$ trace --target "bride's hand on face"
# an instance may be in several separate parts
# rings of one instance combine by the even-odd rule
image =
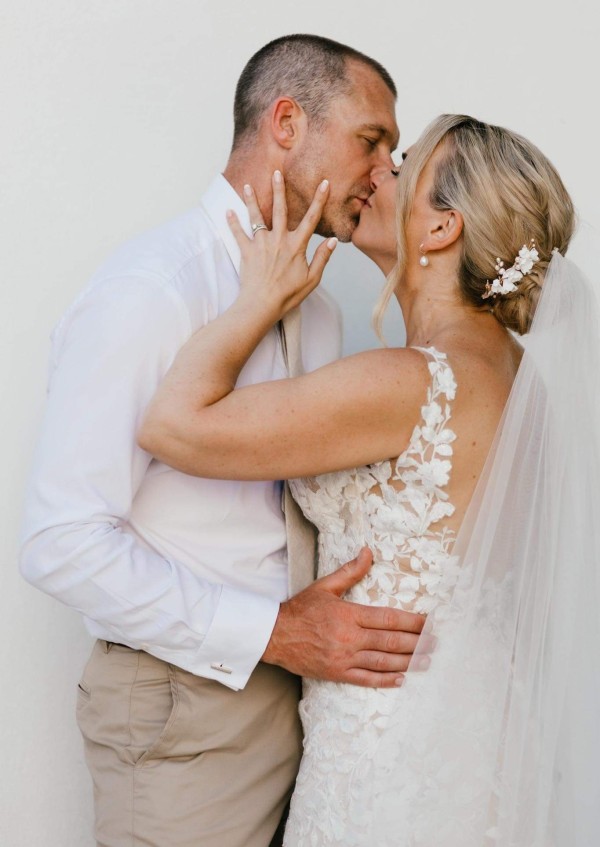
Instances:
[[[230,210],[227,214],[228,223],[241,250],[241,264],[240,279],[242,296],[246,295],[255,303],[260,303],[273,312],[276,320],[303,301],[320,282],[324,269],[337,243],[337,238],[330,238],[320,244],[309,264],[306,254],[308,243],[321,217],[329,192],[328,180],[324,180],[317,188],[312,203],[296,230],[289,232],[287,224],[287,209],[284,180],[280,172],[276,171],[273,177],[273,197],[272,230],[266,229],[255,194],[251,186],[244,186],[244,196],[254,234],[252,238],[246,235],[235,213]]]

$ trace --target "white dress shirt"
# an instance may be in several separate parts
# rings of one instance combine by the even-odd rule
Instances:
[[[145,408],[177,352],[194,331],[219,315],[235,300],[239,287],[239,250],[225,219],[226,209],[234,209],[249,232],[246,206],[221,174],[215,178],[196,209],[129,242],[107,261],[62,318],[53,334],[47,408],[26,499],[20,571],[29,582],[84,614],[91,635],[142,649],[170,663],[238,689],[243,688],[267,644],[288,585],[285,528],[281,505],[281,483],[208,480],[184,474],[154,460],[136,445],[136,434]],[[301,308],[304,369],[311,370],[339,357],[341,336],[338,310],[321,291],[313,292]],[[278,333],[274,329],[265,337],[241,373],[238,386],[287,376]]]

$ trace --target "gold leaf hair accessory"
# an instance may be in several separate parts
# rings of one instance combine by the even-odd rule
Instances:
[[[529,246],[525,245],[520,250],[513,265],[506,269],[502,260],[497,257],[495,268],[499,276],[491,282],[487,280],[486,287],[486,292],[482,295],[482,299],[508,294],[517,290],[518,284],[526,275],[530,273],[535,263],[539,261],[539,256],[533,238]]]

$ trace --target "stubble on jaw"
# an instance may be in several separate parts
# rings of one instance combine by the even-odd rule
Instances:
[[[355,204],[354,198],[350,197],[340,203],[339,201],[328,201],[323,214],[315,230],[316,234],[326,238],[334,236],[341,242],[350,242],[353,234],[359,223],[360,217],[351,207]],[[306,188],[314,183],[315,189],[323,178],[301,181],[300,186],[288,177],[286,181],[289,224],[293,229],[299,224],[311,203],[315,192]],[[358,186],[357,194],[362,190]]]
[[[286,170],[286,192],[289,227],[296,228],[312,202],[315,192],[321,180],[329,177],[323,173],[322,160],[315,149],[308,150],[304,149],[302,157],[291,163]],[[350,242],[354,231],[358,225],[361,213],[356,213],[351,207],[355,205],[354,194],[362,196],[370,190],[362,185],[351,186],[349,195],[342,201],[334,199],[328,200],[324,213],[315,230],[316,234],[326,238],[334,236],[342,242]],[[330,188],[335,194],[335,185]]]
[[[316,233],[326,238],[333,236],[337,237],[340,242],[347,243],[351,241],[354,232],[358,226],[360,219],[360,214],[350,210],[350,206],[355,203],[354,198],[345,200],[340,206],[332,207],[329,211],[327,208],[316,229]]]

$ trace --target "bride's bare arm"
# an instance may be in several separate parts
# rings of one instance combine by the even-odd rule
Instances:
[[[167,464],[192,475],[225,479],[277,479],[311,475],[384,459],[399,453],[408,439],[424,397],[423,379],[428,370],[422,356],[410,350],[376,350],[350,357],[296,379],[281,380],[233,390],[241,369],[265,334],[290,309],[295,307],[318,283],[334,244],[322,243],[309,266],[306,259],[307,243],[322,213],[329,187],[321,184],[304,219],[296,232],[288,232],[283,179],[274,177],[273,231],[260,230],[253,241],[247,238],[235,218],[231,223],[242,252],[242,283],[239,299],[221,316],[197,332],[181,350],[148,409],[138,439],[142,447]],[[254,224],[262,220],[255,196],[251,192],[246,201]]]
[[[140,445],[167,463],[190,474],[241,479],[291,477],[391,456],[403,449],[403,409],[411,423],[417,419],[417,410],[409,407],[423,400],[424,358],[414,351],[375,351],[345,360],[307,376],[233,391],[239,372],[265,333],[286,311],[299,303],[318,283],[333,245],[324,242],[309,267],[306,261],[306,246],[327,198],[327,186],[319,192],[298,231],[288,234],[282,181],[274,180],[273,232],[260,231],[251,243],[234,218],[232,226],[242,252],[242,290],[239,298],[229,311],[198,332],[182,349],[152,403],[139,436]],[[372,561],[370,551],[363,550],[359,557],[283,603],[262,661],[282,666],[297,674],[367,686],[390,687],[401,683],[425,620],[422,616],[394,609],[366,607],[339,598],[367,573]],[[262,221],[253,195],[247,200],[253,224]]]
[[[214,333],[198,334],[173,369],[150,408],[139,436],[141,446],[160,460],[188,474],[219,479],[284,479],[317,474],[370,463],[397,455],[406,447],[424,399],[427,364],[419,353],[409,350],[375,350],[349,357],[301,377],[232,390],[239,370],[239,354],[231,337],[250,321],[240,300],[240,314],[234,309]],[[222,394],[221,400],[208,399],[215,394]]]

